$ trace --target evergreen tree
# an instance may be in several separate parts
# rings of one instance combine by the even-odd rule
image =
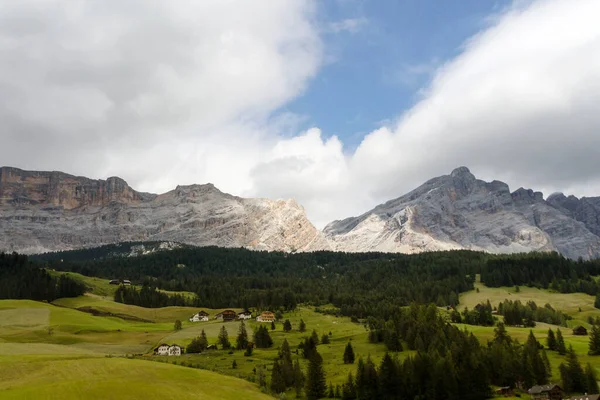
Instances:
[[[208,345],[208,340],[204,329],[202,329],[201,334],[199,340],[199,345],[201,346],[202,350],[202,351],[207,349]]]
[[[342,389],[342,399],[345,400],[352,400],[356,399],[356,390],[355,381],[351,373],[349,373],[347,381],[343,384]]]
[[[376,368],[369,355],[366,362],[363,362],[360,358],[357,366],[356,385],[357,398],[360,400],[367,400],[377,398],[379,390],[379,382]]]
[[[292,330],[292,326],[290,321],[288,320],[290,319],[286,319],[283,324],[283,328],[284,332],[288,332]]]
[[[256,367],[257,382],[260,388],[266,388],[266,377],[265,368],[261,365],[260,365]]]
[[[323,367],[323,360],[319,353],[315,350],[310,358],[306,377],[306,397],[310,400],[316,400],[325,396],[327,388],[325,374]]]
[[[593,325],[592,328],[590,336],[589,345],[589,350],[588,354],[593,356],[598,355],[600,355],[600,327],[596,325]]]
[[[267,348],[272,346],[273,344],[272,338],[270,337],[269,330],[264,325],[260,325],[258,329],[254,333],[253,340],[257,348]]]
[[[324,344],[329,344],[330,342],[329,335],[325,334],[323,334],[321,338],[321,343]]]
[[[354,353],[353,348],[350,342],[348,342],[343,355],[344,364],[353,364],[355,360],[355,357]]]
[[[273,320],[271,323],[271,330],[275,330],[276,328],[275,322]]]
[[[598,385],[596,370],[592,367],[590,363],[587,363],[585,370],[586,389],[587,393],[594,394],[596,394],[600,392]]]
[[[557,349],[557,341],[554,333],[552,329],[550,329],[549,328],[546,343],[549,350],[556,351]]]
[[[294,383],[294,370],[293,363],[291,357],[291,351],[287,339],[284,339],[279,355],[280,360],[281,372],[285,382],[286,387],[291,387]]]
[[[281,393],[285,391],[286,387],[285,381],[281,369],[281,367],[278,361],[275,361],[272,370],[271,383],[270,387],[272,392],[277,393]]]
[[[398,373],[396,364],[389,354],[386,352],[380,366],[378,375],[379,381],[379,391],[383,399],[392,399],[397,398],[399,390],[398,381]]]
[[[302,370],[298,359],[296,359],[294,363],[293,372],[294,370],[294,386],[296,394],[296,397],[300,397],[303,388],[305,383],[305,376]]]
[[[586,390],[587,381],[582,367],[577,358],[577,357],[571,345],[566,355],[567,364],[561,363],[559,368],[562,382],[563,382],[563,389],[567,392],[573,392],[584,393]]]
[[[228,333],[224,325],[223,325],[220,330],[218,337],[218,344],[222,346],[223,349],[228,349],[232,346],[228,338]]]
[[[335,386],[335,393],[334,397],[339,399],[339,398],[343,397],[341,395],[341,391],[340,386],[339,384]]]
[[[332,383],[330,381],[328,391],[328,398],[333,398],[335,397],[335,393],[334,388]]]
[[[311,336],[311,338],[315,344],[316,345],[320,344],[319,343],[319,337],[316,331],[317,330],[313,330]]]
[[[247,331],[246,329],[244,320],[242,320],[239,327],[238,332],[236,343],[236,349],[239,350],[244,350],[248,347],[248,343],[249,343]]]
[[[560,328],[557,328],[556,338],[557,342],[556,349],[557,350],[559,354],[563,355],[567,352],[564,340]]]
[[[233,360],[232,365],[232,369],[236,369],[237,368],[237,364],[236,360]]]
[[[306,330],[306,325],[302,318],[299,324],[299,332],[305,332]]]
[[[180,320],[176,320],[174,324],[174,330],[177,331],[181,330],[182,328],[182,322]]]

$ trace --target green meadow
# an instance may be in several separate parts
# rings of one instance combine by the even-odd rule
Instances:
[[[226,326],[230,341],[234,347],[240,321],[224,323],[211,318],[221,310],[202,309],[212,315],[209,322],[190,323],[187,318],[202,308],[174,307],[151,309],[117,303],[111,299],[115,288],[104,279],[76,276],[87,284],[90,292],[77,298],[59,299],[52,304],[25,300],[0,300],[0,399],[78,399],[83,398],[142,399],[257,399],[270,397],[260,392],[256,383],[256,368],[263,365],[269,380],[271,367],[284,340],[288,340],[294,354],[302,339],[316,330],[320,338],[327,334],[331,343],[317,345],[323,358],[328,384],[341,385],[357,366],[344,364],[342,358],[346,343],[351,342],[357,357],[370,357],[378,364],[385,353],[385,345],[369,343],[366,327],[347,318],[318,313],[311,307],[301,306],[295,311],[283,315],[292,322],[292,332],[284,332],[282,321],[277,321],[275,330],[267,323],[274,345],[268,349],[255,349],[251,356],[245,357],[242,351],[210,350],[200,354],[185,354],[179,357],[161,357],[152,355],[153,349],[162,342],[185,346],[204,330],[210,343],[216,343],[221,326]],[[587,316],[600,316],[600,311],[593,307],[594,297],[582,294],[564,294],[527,287],[488,288],[477,282],[475,290],[460,295],[460,308],[469,307],[488,300],[495,306],[504,299],[527,301],[532,300],[542,306],[547,303],[573,317],[568,326],[579,324],[588,327]],[[588,336],[573,336],[570,328],[561,327],[567,346],[572,344],[582,364],[589,362],[600,372],[600,357],[587,356]],[[470,330],[483,344],[493,337],[494,327],[483,327],[458,324],[460,328]],[[558,368],[564,357],[548,351],[553,373],[552,381],[559,381]],[[543,345],[548,329],[558,327],[540,323],[532,331]],[[529,328],[508,327],[511,337],[525,342]],[[245,322],[251,341],[252,333],[260,324],[253,319]],[[412,355],[411,350],[394,354],[401,359]],[[174,321],[182,320],[183,329],[174,331]],[[298,328],[301,318],[306,324],[306,332],[299,332]],[[305,367],[306,363],[300,355],[293,354]],[[291,390],[287,398],[296,397]]]

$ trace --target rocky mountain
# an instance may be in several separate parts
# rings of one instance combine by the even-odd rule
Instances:
[[[555,193],[545,201],[542,193],[521,188],[511,193],[505,183],[498,181],[486,182],[476,179],[466,167],[459,167],[449,175],[432,179],[408,194],[380,205],[360,216],[332,222],[325,227],[324,232],[333,249],[343,251],[374,251],[411,253],[435,250],[462,249],[482,250],[495,253],[506,253],[555,250],[570,258],[592,258],[600,256],[600,198],[578,198]]]
[[[260,250],[299,251],[329,249],[329,245],[323,234],[316,229],[307,218],[303,209],[293,200],[278,200],[242,198],[223,193],[211,184],[182,186],[161,195],[138,192],[129,187],[125,181],[116,177],[100,180],[78,177],[59,172],[24,171],[16,168],[2,167],[0,171],[0,251],[15,251],[30,253],[82,248],[127,241],[170,241],[202,246],[243,247]]]

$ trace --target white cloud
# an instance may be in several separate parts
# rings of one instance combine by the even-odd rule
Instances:
[[[271,197],[296,197],[319,227],[330,220],[358,214],[380,202],[400,196],[431,177],[447,173],[459,165],[468,165],[477,176],[540,189],[548,192],[560,189],[577,194],[600,194],[600,112],[600,26],[596,21],[600,6],[597,0],[541,0],[518,5],[493,19],[490,26],[466,43],[461,55],[437,68],[419,103],[391,123],[367,135],[354,152],[347,154],[339,138],[326,136],[316,128],[292,136],[298,117],[288,114],[273,119],[273,113],[292,98],[301,94],[322,63],[322,45],[313,22],[314,3],[297,0],[284,2],[182,1],[176,3],[136,1],[105,3],[82,1],[65,6],[65,0],[5,2],[0,5],[0,120],[3,125],[0,158],[3,164],[34,169],[55,169],[94,177],[123,176],[137,189],[162,192],[180,184],[211,182],[232,194]]]

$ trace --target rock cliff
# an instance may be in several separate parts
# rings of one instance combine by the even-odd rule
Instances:
[[[244,247],[261,250],[299,251],[329,249],[328,242],[306,217],[304,210],[293,200],[250,199],[237,197],[221,192],[211,184],[183,186],[161,195],[136,192],[123,180],[115,177],[104,180],[96,180],[55,172],[25,171],[4,166],[0,171],[0,251],[15,251],[30,253],[80,248],[127,241],[163,240],[203,246]]]
[[[552,196],[546,201],[541,193],[521,188],[511,193],[505,183],[497,181],[487,182],[476,179],[466,167],[459,167],[449,175],[432,179],[408,194],[380,205],[360,216],[332,222],[325,227],[324,232],[334,249],[342,251],[375,251],[411,253],[434,250],[465,249],[482,250],[495,253],[506,253],[555,250],[570,258],[591,258],[600,256],[599,218],[600,202],[597,198],[580,200],[557,195]]]

